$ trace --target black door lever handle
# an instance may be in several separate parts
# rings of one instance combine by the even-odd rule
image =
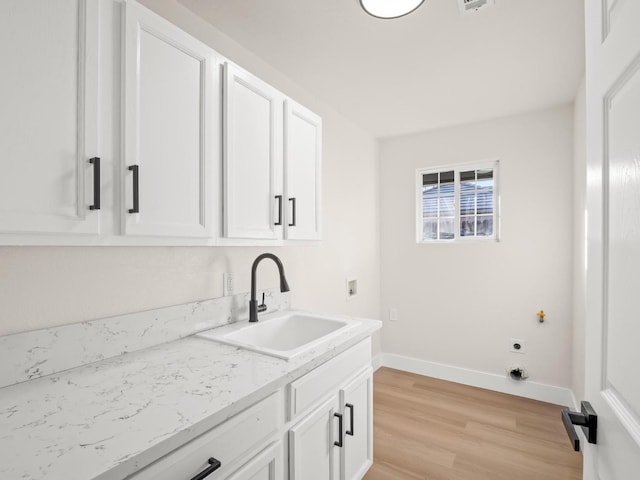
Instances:
[[[589,443],[597,444],[597,415],[589,402],[581,401],[581,412],[574,412],[564,408],[561,413],[565,429],[572,443],[574,451],[580,451],[580,441],[574,426],[576,425],[581,426]]]

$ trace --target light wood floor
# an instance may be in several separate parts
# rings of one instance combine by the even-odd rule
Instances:
[[[364,480],[582,480],[582,455],[572,450],[561,420],[559,406],[444,381],[381,367],[374,375],[374,463]]]

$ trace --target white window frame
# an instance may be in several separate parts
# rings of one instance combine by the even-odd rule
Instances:
[[[415,180],[416,236],[416,243],[423,244],[467,242],[482,242],[491,241],[495,242],[500,240],[500,210],[500,160],[492,160],[452,165],[446,165],[435,167],[421,168],[416,170]],[[493,168],[494,194],[493,235],[489,236],[460,236],[460,184],[459,175],[461,171],[477,170]],[[424,240],[423,235],[423,175],[445,172],[454,171],[454,210],[455,214],[453,239],[432,239]]]

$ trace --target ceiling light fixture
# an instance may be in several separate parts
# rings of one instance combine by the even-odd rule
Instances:
[[[401,17],[413,12],[423,4],[425,0],[360,0],[360,3],[365,12],[377,18],[390,19]]]

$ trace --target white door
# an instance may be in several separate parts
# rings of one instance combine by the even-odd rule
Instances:
[[[372,368],[368,370],[356,378],[340,392],[341,405],[344,412],[345,431],[344,450],[341,460],[341,480],[361,480],[373,463],[373,373]]]
[[[98,0],[3,0],[0,4],[0,56],[3,62],[0,87],[0,233],[73,233],[92,234],[99,233],[99,210],[90,208],[94,203],[93,175],[98,175],[97,164],[88,163],[90,158],[99,156],[97,122],[98,86]],[[1,243],[11,243],[10,238],[4,237]]]
[[[256,77],[228,62],[225,67],[223,120],[224,130],[223,148],[224,236],[228,238],[273,239],[281,238],[284,202],[282,195],[282,122],[283,96],[275,89]]]
[[[586,0],[587,92],[587,192],[588,226],[586,356],[586,396],[598,415],[598,445],[586,445],[584,465],[585,479],[628,480],[640,477],[640,376],[637,369],[640,364],[640,305],[638,301],[640,262],[640,33],[640,2],[636,0]]]
[[[285,184],[287,211],[285,226],[286,238],[298,240],[319,240],[321,236],[321,182],[322,134],[322,122],[320,117],[307,109],[291,100],[286,100],[285,105],[285,150],[284,157],[286,177]]]
[[[214,90],[214,76],[215,60],[213,50],[159,16],[134,2],[128,1],[124,3],[125,12],[124,35],[124,107],[123,205],[122,209],[124,234],[131,235],[190,237],[208,237],[212,235],[213,219],[212,195],[213,173],[212,162],[215,154],[212,150]]]
[[[307,416],[300,422],[289,430],[289,480],[337,480],[339,475],[339,461],[340,451],[344,445],[344,423],[342,422],[342,433],[340,429],[340,417],[345,418],[339,412],[337,395],[333,395],[330,399]]]

